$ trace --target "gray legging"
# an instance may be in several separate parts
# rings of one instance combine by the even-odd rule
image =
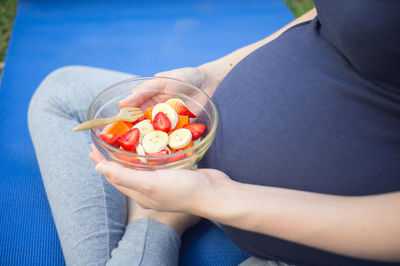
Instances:
[[[55,222],[67,265],[177,265],[180,245],[180,238],[170,226],[148,219],[140,219],[126,224],[127,214],[126,198],[94,170],[94,164],[89,158],[91,140],[88,132],[73,132],[72,128],[86,120],[87,109],[90,103],[98,93],[106,87],[118,81],[132,77],[132,75],[107,70],[76,66],[71,66],[58,69],[50,74],[40,85],[33,97],[30,104],[28,118],[30,132],[34,145],[47,195]],[[263,261],[251,258],[242,265],[283,265],[282,263]]]

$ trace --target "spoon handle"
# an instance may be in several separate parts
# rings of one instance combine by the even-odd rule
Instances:
[[[113,116],[115,117],[97,119],[95,120],[90,120],[83,123],[82,123],[73,129],[75,131],[80,131],[103,126],[117,121],[122,120],[122,118],[118,116]]]

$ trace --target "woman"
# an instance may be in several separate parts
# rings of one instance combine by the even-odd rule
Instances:
[[[85,68],[64,68],[53,73],[41,84],[32,101],[29,115],[30,129],[67,264],[152,265],[175,265],[177,261],[179,234],[196,222],[196,215],[218,222],[237,245],[255,257],[244,263],[250,265],[275,260],[300,265],[381,265],[385,262],[400,262],[400,107],[400,15],[400,3],[396,1],[333,1],[315,1],[318,14],[313,10],[280,31],[257,43],[240,49],[225,57],[198,67],[159,73],[193,83],[212,96],[221,114],[215,142],[201,163],[199,170],[165,170],[150,172],[134,171],[103,159],[94,147],[89,157],[97,163],[96,170],[108,179],[101,179],[84,159],[90,139],[86,133],[69,133],[74,126],[85,119],[84,109],[103,86],[130,76],[119,73]],[[121,106],[135,105],[136,97],[132,95],[120,102]],[[54,142],[63,145],[64,151],[54,150]],[[128,214],[124,198],[115,188],[128,196]],[[128,215],[128,223],[125,229],[125,219]]]

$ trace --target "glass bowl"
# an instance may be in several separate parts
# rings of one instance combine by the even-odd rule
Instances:
[[[99,94],[89,106],[88,115],[88,120],[109,117],[116,115],[120,109],[118,102],[131,94],[137,96],[139,106],[144,113],[146,108],[160,102],[164,102],[170,98],[178,98],[184,101],[185,105],[198,117],[194,119],[190,117],[190,123],[201,123],[205,125],[206,129],[201,138],[200,142],[193,146],[180,152],[163,155],[143,156],[122,150],[110,145],[105,142],[98,136],[103,128],[103,127],[92,129],[90,131],[93,142],[105,158],[119,163],[127,167],[140,170],[150,170],[176,168],[192,169],[195,165],[204,155],[212,143],[214,138],[218,122],[218,113],[215,105],[209,96],[197,87],[182,81],[176,79],[164,77],[138,77],[121,81],[108,87]]]

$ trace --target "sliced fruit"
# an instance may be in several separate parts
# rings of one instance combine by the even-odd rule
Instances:
[[[167,116],[171,123],[171,129],[175,129],[176,126],[178,121],[178,115],[174,109],[169,105],[165,103],[159,103],[155,105],[152,111],[152,120],[154,120],[155,116],[160,112],[164,113]]]
[[[108,134],[117,134],[121,136],[127,132],[131,129],[131,123],[129,122],[121,121],[117,121],[104,128],[104,129],[108,130],[105,132]],[[128,123],[130,124],[127,124]]]
[[[138,155],[145,156],[146,154],[141,144],[139,143],[136,148],[136,152]],[[139,158],[139,159],[141,162],[146,164],[147,162],[148,161],[144,158]]]
[[[193,140],[189,142],[189,144],[182,148],[174,150],[173,148],[171,151],[172,153],[176,153],[180,151],[185,150],[193,146],[194,146],[194,142]]]
[[[142,121],[146,120],[147,119],[144,115],[143,117],[139,118],[130,124],[132,124],[132,126],[133,126],[137,124]]]
[[[155,153],[159,152],[167,147],[168,141],[168,134],[162,131],[152,131],[144,136],[142,143],[143,148],[146,153]]]
[[[148,159],[148,164],[151,165],[160,165],[165,163],[166,161],[167,163],[167,158],[150,158],[152,159]],[[168,155],[170,152],[168,148],[161,150],[160,152],[148,154],[147,155],[155,156]]]
[[[125,124],[126,125],[131,129],[133,125],[134,124],[128,121],[123,121]]]
[[[138,128],[133,128],[127,132],[118,139],[118,144],[120,144],[124,149],[128,151],[133,151],[131,150],[135,149],[139,142],[140,132]]]
[[[185,105],[183,101],[184,100],[182,100],[178,98],[170,98],[172,99],[168,99],[165,103],[169,105],[174,108],[177,102],[178,103]]]
[[[153,125],[152,125],[150,120],[147,119],[140,122],[133,126],[133,128],[138,128],[140,132],[139,144],[140,143],[142,143],[144,136],[148,134],[150,132],[154,131]]]
[[[194,144],[193,140],[191,141],[190,141],[188,145],[187,145],[183,148],[181,149],[185,150],[193,146]]]
[[[172,156],[169,158],[168,159],[168,163],[177,162],[175,161],[184,160],[182,159],[186,158],[186,154],[183,153],[183,154],[176,155]],[[177,153],[183,151],[183,149],[177,149],[179,150],[174,150],[173,153]]]
[[[186,150],[194,146],[194,141],[192,140],[188,145],[183,148],[183,150]],[[187,157],[189,157],[193,155],[194,151],[187,151],[186,154]]]
[[[206,128],[204,124],[196,123],[191,123],[193,124],[188,124],[183,127],[183,128],[188,129],[190,130],[192,134],[192,138],[193,140],[197,140],[204,132]]]
[[[136,152],[138,155],[145,156],[146,154],[144,150],[142,145],[139,143],[136,148]]]
[[[178,149],[183,148],[186,146],[191,142],[192,138],[192,134],[190,130],[189,129],[181,128],[183,129],[178,129],[174,131],[169,135],[169,139],[168,144],[170,148],[174,149]]]
[[[144,115],[146,119],[152,120],[152,111],[154,107],[153,105],[152,107],[150,107],[145,110],[145,114]]]
[[[189,123],[189,116],[185,115],[179,115],[178,118],[178,122],[175,128],[175,129],[179,129],[184,127],[183,126]]]
[[[104,133],[102,132],[99,136],[103,141],[110,145],[115,146],[117,143],[117,141],[120,136],[117,134],[110,134]]]
[[[185,108],[185,105],[178,102],[176,102],[174,108],[175,110],[178,115],[187,115],[191,118],[196,118],[196,114],[195,116],[186,106]]]
[[[157,113],[153,120],[153,126],[154,130],[160,130],[167,133],[168,132],[171,130],[171,123],[169,119],[165,113],[161,112],[160,112],[158,113]]]
[[[169,151],[165,149],[164,149],[160,151],[155,153],[147,153],[147,155],[153,156],[168,155],[169,153]]]
[[[112,124],[108,124],[102,129],[101,133],[108,134],[109,129],[114,125]]]
[[[120,153],[116,153],[117,158],[125,162],[133,164],[143,164],[143,162],[138,158],[134,156],[134,153],[131,154],[133,155],[128,155]],[[120,148],[122,150],[123,150],[121,146]]]
[[[171,149],[172,153],[177,153],[183,151],[183,148],[179,149],[175,149],[177,150]]]

